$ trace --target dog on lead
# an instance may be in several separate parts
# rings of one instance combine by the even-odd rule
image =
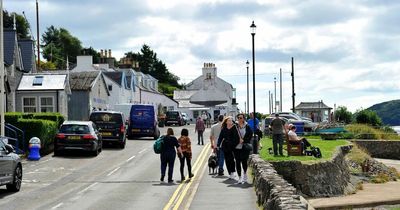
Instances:
[[[209,157],[208,162],[209,170],[209,174],[216,174],[218,165],[216,153],[215,155],[214,153]]]

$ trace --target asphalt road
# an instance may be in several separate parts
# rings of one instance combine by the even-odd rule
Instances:
[[[126,148],[122,150],[117,148],[105,148],[96,158],[80,152],[55,158],[52,153],[36,161],[23,161],[23,184],[20,192],[14,193],[8,193],[4,187],[0,187],[0,209],[163,209],[179,185],[179,181],[172,184],[160,183],[160,163],[159,156],[154,153],[152,149],[154,140],[144,138],[128,140]],[[194,162],[204,146],[197,145],[197,137],[194,132],[194,125],[184,126],[189,129],[190,137],[194,140],[193,151]],[[175,165],[174,180],[180,180],[179,163],[176,159]],[[173,127],[176,136],[180,136],[181,127]],[[166,134],[166,126],[160,130],[162,134]],[[207,132],[205,137],[209,137]]]

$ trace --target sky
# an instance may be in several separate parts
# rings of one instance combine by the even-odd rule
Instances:
[[[280,69],[282,69],[282,111],[290,111],[292,104],[291,58],[294,57],[295,104],[322,101],[331,108],[342,106],[353,112],[382,102],[400,99],[400,1],[384,0],[356,0],[348,1],[330,0],[194,0],[111,0],[39,0],[40,22],[40,35],[51,25],[67,29],[74,36],[81,40],[83,46],[97,49],[112,49],[112,55],[119,60],[127,51],[139,52],[143,44],[149,45],[172,73],[180,77],[180,83],[188,83],[201,75],[203,63],[214,63],[218,70],[218,76],[233,85],[236,90],[236,96],[239,108],[244,112],[247,95],[246,60],[250,61],[249,77],[250,85],[250,112],[253,106],[252,39],[250,32],[250,26],[253,20],[257,27],[254,39],[255,49],[256,111],[269,114],[269,91],[277,95],[276,100],[280,101]],[[9,12],[25,13],[36,38],[36,17],[35,0],[3,0],[3,7]],[[275,88],[274,77],[277,82]]]

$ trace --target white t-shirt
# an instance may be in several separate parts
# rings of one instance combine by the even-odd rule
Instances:
[[[298,141],[299,140],[297,135],[294,131],[290,130],[288,133],[289,140]]]
[[[218,123],[212,126],[211,129],[210,136],[213,136],[216,142],[218,139],[221,131],[222,123],[223,122],[218,122]]]

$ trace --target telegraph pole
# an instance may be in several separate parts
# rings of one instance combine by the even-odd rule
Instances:
[[[39,29],[39,11],[38,0],[36,0],[36,15],[37,31],[37,55],[38,57],[37,70],[40,70],[40,39],[39,32],[40,34]]]
[[[271,94],[269,90],[268,92],[269,106],[269,114],[273,113],[271,111],[271,97],[270,96]]]
[[[274,77],[274,112],[277,113],[276,104],[276,77]]]
[[[280,67],[280,100],[279,104],[280,106],[279,111],[282,112],[282,70]]]
[[[294,79],[294,59],[293,57],[291,58],[292,70],[291,74],[292,78],[292,112],[295,113],[295,94]]]

